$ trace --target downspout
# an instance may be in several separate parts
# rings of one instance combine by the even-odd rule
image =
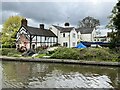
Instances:
[[[56,42],[58,45],[58,36],[55,38],[57,38],[57,42]]]
[[[38,36],[36,34],[36,49],[37,47],[37,38]]]
[[[30,37],[30,48],[31,50],[32,41],[31,34]]]
[[[70,47],[70,31],[69,33],[69,49]]]
[[[57,32],[57,45],[58,43],[58,36],[59,38],[58,33],[58,29]]]

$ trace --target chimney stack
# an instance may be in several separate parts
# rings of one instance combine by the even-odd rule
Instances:
[[[68,27],[70,25],[67,21],[64,25]]]
[[[40,24],[40,29],[44,30],[44,24]]]
[[[27,26],[27,22],[26,18],[21,20],[21,25]]]

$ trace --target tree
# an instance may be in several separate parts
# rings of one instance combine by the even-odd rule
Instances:
[[[90,16],[86,17],[81,21],[79,21],[78,27],[84,27],[88,28],[86,27],[93,28],[97,28],[95,27],[100,25],[100,24],[99,20],[95,19],[92,17],[88,17]]]
[[[115,6],[114,7],[112,11],[112,13],[110,17],[109,16],[110,20],[107,26],[106,27],[110,29],[112,29],[111,35],[111,39],[110,48],[114,48],[118,46],[116,45],[120,45],[120,0],[119,0]]]
[[[2,45],[7,47],[8,45],[10,47],[11,45],[11,47],[15,45],[15,38],[16,40],[15,36],[20,27],[21,23],[22,17],[18,16],[11,16],[4,22],[2,30]]]

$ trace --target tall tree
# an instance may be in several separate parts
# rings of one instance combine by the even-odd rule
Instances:
[[[84,27],[97,28],[95,27],[100,25],[100,24],[99,20],[93,18],[93,17],[87,16],[89,17],[85,17],[82,21],[79,21],[78,26],[79,27]]]
[[[21,21],[22,17],[18,16],[11,16],[4,22],[2,30],[2,45],[5,46],[11,46],[15,45],[15,40],[16,38],[15,37],[16,33],[20,27],[21,23]]]
[[[107,28],[112,29],[111,36],[111,41],[110,48],[114,48],[119,44],[120,46],[120,0],[119,0],[113,9],[112,12],[111,16],[108,18],[110,18],[110,22],[108,23]]]

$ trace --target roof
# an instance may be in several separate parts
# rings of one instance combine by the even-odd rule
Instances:
[[[97,37],[93,37],[96,38],[107,38],[107,36],[95,36]]]
[[[93,32],[94,28],[77,28],[75,29],[78,33],[80,31],[81,34],[91,34]]]
[[[62,33],[66,32],[70,32],[74,27],[62,27],[54,25],[51,26],[54,26],[56,28]]]
[[[47,29],[42,29],[34,27],[28,26],[23,26],[24,28],[28,30],[28,31],[31,35],[35,35],[49,37],[57,37],[53,32]]]

